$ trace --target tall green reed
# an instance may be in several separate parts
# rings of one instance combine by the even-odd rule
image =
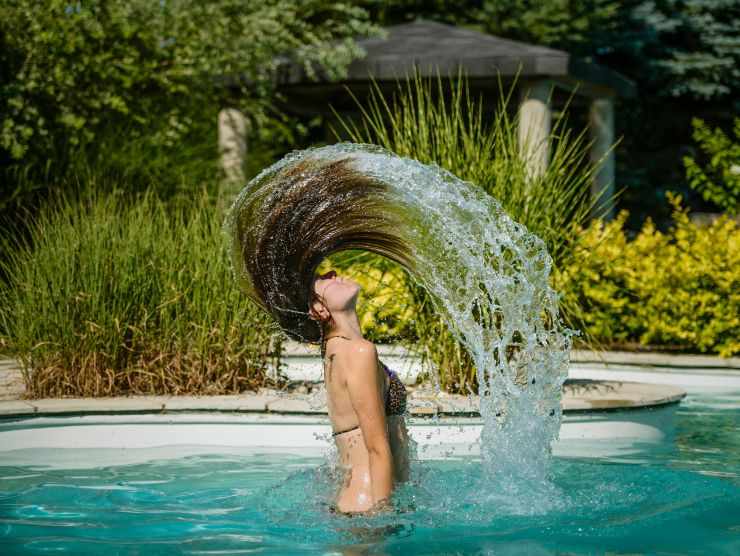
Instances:
[[[351,141],[377,144],[398,154],[427,163],[434,163],[479,186],[498,200],[509,215],[545,241],[556,269],[568,265],[572,260],[575,240],[594,209],[595,201],[591,199],[590,187],[595,167],[589,164],[589,143],[586,129],[576,132],[568,125],[569,100],[554,120],[549,134],[550,148],[549,163],[542,173],[534,176],[528,171],[526,158],[520,150],[518,137],[519,113],[510,106],[518,75],[506,92],[500,78],[492,121],[487,119],[482,98],[471,99],[467,78],[460,71],[455,78],[443,79],[438,72],[435,79],[425,79],[416,71],[398,84],[390,103],[377,82],[373,80],[367,100],[362,102],[348,89],[361,114],[359,120],[349,119],[334,111],[340,127]],[[440,370],[441,387],[449,391],[465,392],[477,390],[475,369],[468,354],[444,326],[424,291],[409,283],[417,308],[413,334],[407,339],[408,347]],[[582,306],[564,299],[560,304],[564,321],[571,326],[581,321]],[[602,345],[585,331],[584,345],[597,349]],[[340,136],[338,128],[330,126],[335,136]]]
[[[202,394],[235,393],[274,383],[267,365],[278,365],[281,338],[274,324],[236,289],[223,245],[220,219],[213,200],[204,189],[192,194],[190,204],[168,205],[149,190],[135,199],[121,193],[100,193],[92,182],[80,191],[60,195],[45,205],[29,225],[29,239],[3,239],[7,259],[0,262],[9,281],[0,285],[0,331],[6,352],[20,360],[29,397],[104,396],[127,394]]]

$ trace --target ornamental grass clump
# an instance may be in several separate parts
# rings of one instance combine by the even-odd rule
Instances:
[[[402,156],[437,165],[474,184],[497,199],[511,217],[544,240],[556,266],[566,263],[572,256],[572,246],[580,225],[587,221],[594,205],[590,190],[594,169],[590,164],[586,129],[576,133],[567,124],[567,105],[555,119],[548,138],[551,144],[549,162],[543,173],[533,177],[520,150],[518,134],[519,116],[511,116],[511,98],[516,82],[506,92],[500,81],[493,118],[487,118],[482,98],[472,99],[467,82],[461,71],[447,83],[438,73],[436,78],[428,79],[415,72],[405,81],[398,81],[393,100],[389,103],[377,82],[373,82],[367,100],[361,101],[353,95],[361,117],[354,121],[335,112],[340,128],[352,142],[377,144]],[[427,293],[410,281],[404,299],[412,299],[413,324],[399,340],[412,352],[420,355],[423,361],[438,369],[442,388],[448,391],[464,393],[477,391],[476,371],[467,352],[451,334],[435,310]],[[563,318],[568,326],[578,316],[579,306],[566,299],[561,302]],[[369,264],[380,265],[379,257]]]
[[[740,353],[740,226],[726,215],[705,226],[692,223],[680,197],[669,192],[668,197],[673,209],[673,225],[667,233],[658,231],[650,218],[632,241],[628,239],[623,228],[628,212],[623,210],[611,223],[596,220],[583,230],[575,246],[573,263],[556,270],[553,275],[557,287],[571,303],[582,306],[580,326],[609,347],[642,347],[717,354],[725,358]]]
[[[278,363],[280,338],[275,327],[237,289],[223,248],[220,217],[205,193],[195,195],[189,207],[174,210],[149,193],[132,202],[119,196],[87,192],[74,199],[65,196],[48,205],[30,225],[30,243],[5,240],[4,250],[11,255],[1,263],[9,282],[0,284],[0,330],[4,351],[21,362],[28,397],[103,396],[134,394],[209,394],[236,393],[273,384],[269,367]]]

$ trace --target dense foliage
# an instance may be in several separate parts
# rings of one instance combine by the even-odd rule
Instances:
[[[126,174],[138,156],[144,177],[161,189],[178,190],[182,174],[205,176],[217,173],[214,115],[224,105],[239,105],[251,121],[249,164],[265,159],[262,150],[269,149],[272,159],[297,145],[317,122],[293,118],[275,110],[274,70],[281,57],[291,52],[310,68],[322,68],[330,76],[339,77],[350,60],[360,54],[350,37],[376,34],[380,27],[421,17],[463,26],[509,38],[560,48],[618,71],[637,83],[639,98],[618,100],[616,111],[617,136],[625,136],[617,152],[617,187],[629,187],[620,203],[630,209],[630,225],[638,230],[645,215],[668,217],[663,193],[669,188],[685,192],[692,207],[703,202],[690,188],[679,161],[691,144],[691,119],[698,116],[712,126],[731,127],[731,118],[739,111],[740,39],[734,24],[740,17],[738,0],[550,0],[543,2],[532,0],[409,0],[333,2],[322,0],[220,0],[203,4],[191,0],[69,3],[61,1],[11,0],[0,5],[0,174],[4,184],[0,205],[26,202],[26,191],[45,191],[67,167],[79,160]]]
[[[139,151],[164,152],[175,157],[183,144],[207,142],[215,159],[215,125],[217,112],[225,104],[241,108],[257,129],[282,118],[272,107],[275,93],[274,71],[282,57],[290,53],[313,77],[319,69],[331,77],[341,76],[349,61],[360,53],[352,38],[376,31],[364,10],[347,2],[268,0],[219,0],[213,3],[188,0],[107,2],[100,0],[72,3],[61,0],[11,0],[0,5],[0,163],[11,190],[24,183],[8,173],[8,166],[40,176],[47,172],[58,178],[82,150],[96,165],[133,141],[144,142]],[[7,200],[12,191],[4,191],[0,203]]]
[[[35,249],[13,244],[11,259],[3,263],[14,280],[0,291],[0,340],[6,352],[21,360],[30,396],[101,396],[131,394],[202,394],[233,393],[273,384],[267,369],[277,364],[282,335],[273,322],[245,300],[232,281],[212,203],[202,196],[186,211],[173,211],[149,195],[132,204],[115,197],[88,196],[78,201],[62,200],[44,211],[32,226]],[[671,196],[675,225],[668,234],[658,231],[650,220],[633,240],[624,229],[626,210],[608,224],[598,219],[581,229],[570,262],[555,269],[552,282],[567,303],[582,305],[578,326],[605,346],[680,350],[730,356],[740,353],[740,226],[725,216],[704,227],[691,222],[678,197]],[[335,254],[319,269],[340,268],[364,287],[358,308],[363,333],[375,342],[403,341],[427,349],[428,361],[439,369],[442,388],[455,392],[475,391],[475,374],[468,354],[449,334],[420,291],[396,265],[361,251]]]
[[[260,0],[84,2],[9,0],[0,5],[0,227],[8,231],[0,239],[0,348],[22,360],[31,396],[238,392],[267,382],[266,365],[278,352],[280,334],[238,294],[221,255],[218,216],[206,192],[218,184],[216,116],[222,106],[237,106],[250,118],[249,174],[254,174],[291,148],[302,148],[309,122],[276,111],[275,68],[288,52],[302,62],[308,73],[340,77],[351,60],[361,54],[350,38],[378,33],[378,27],[424,17],[511,38],[564,49],[618,71],[637,82],[639,98],[617,100],[617,188],[628,187],[615,222],[585,224],[588,172],[583,163],[581,138],[559,121],[553,131],[553,164],[541,181],[527,184],[515,151],[515,132],[504,111],[487,132],[479,113],[457,90],[452,112],[443,114],[416,82],[390,114],[378,103],[368,106],[365,120],[379,125],[354,130],[354,139],[379,143],[404,155],[435,162],[478,184],[500,200],[513,217],[544,238],[557,263],[553,278],[568,318],[594,341],[614,346],[650,346],[731,355],[739,352],[738,226],[723,218],[706,227],[695,226],[670,195],[673,212],[664,199],[669,188],[698,195],[690,204],[737,213],[739,191],[740,39],[735,25],[740,13],[739,0],[476,0],[392,1]],[[344,253],[329,262],[361,282],[365,293],[358,308],[364,333],[376,342],[406,340],[431,358],[448,390],[465,392],[476,385],[471,361],[435,314],[425,293],[408,282],[403,270],[368,254]],[[75,189],[80,184],[100,194],[74,201],[55,201],[35,214],[51,191]],[[133,204],[117,194],[131,190],[152,192]],[[662,216],[671,216],[675,227],[661,233]],[[577,130],[584,115],[570,114]],[[633,240],[627,228],[641,230]]]

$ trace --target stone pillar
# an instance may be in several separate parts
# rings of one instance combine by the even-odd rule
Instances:
[[[594,205],[591,211],[591,219],[599,215],[606,220],[611,220],[614,216],[614,201],[612,197],[614,193],[615,169],[614,151],[611,147],[614,141],[614,103],[612,97],[596,97],[591,100],[589,111],[589,133],[591,141],[590,156],[591,163],[596,166],[591,186],[591,194]]]
[[[245,117],[239,110],[231,108],[221,109],[218,115],[218,145],[222,175],[219,196],[219,206],[223,209],[228,208],[235,197],[245,184],[245,177],[244,166],[246,155],[246,145],[247,121]]]
[[[550,95],[551,84],[547,79],[531,82],[525,82],[520,89],[518,139],[520,153],[527,162],[527,171],[530,179],[539,176],[546,170],[549,160],[549,138],[552,122],[552,113]]]

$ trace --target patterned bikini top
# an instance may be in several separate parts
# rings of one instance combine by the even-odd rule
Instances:
[[[405,413],[406,409],[406,400],[407,396],[406,389],[403,383],[395,372],[387,367],[387,365],[378,359],[378,361],[385,371],[389,378],[389,386],[386,392],[385,405],[385,409],[386,415],[401,415]]]

